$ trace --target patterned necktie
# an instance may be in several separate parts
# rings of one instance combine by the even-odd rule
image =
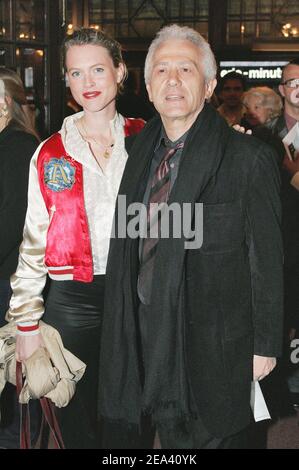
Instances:
[[[160,236],[161,226],[161,218],[163,214],[163,207],[161,206],[158,211],[158,205],[168,202],[171,184],[170,175],[170,161],[177,151],[179,149],[183,148],[184,143],[180,142],[174,147],[167,150],[155,172],[152,180],[147,211],[147,226],[146,237],[143,241],[138,282],[138,293],[142,303],[147,304],[150,302],[152,278],[156,251]]]

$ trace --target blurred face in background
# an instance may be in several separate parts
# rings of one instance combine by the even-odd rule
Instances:
[[[262,125],[266,123],[270,119],[271,111],[270,109],[265,107],[262,103],[262,98],[252,95],[248,95],[244,104],[246,108],[246,112],[245,116],[247,121],[253,126]]]
[[[241,81],[237,79],[228,79],[224,84],[222,90],[220,94],[220,97],[223,102],[227,107],[232,108],[236,108],[242,105],[241,101],[244,90],[243,91],[243,86]]]

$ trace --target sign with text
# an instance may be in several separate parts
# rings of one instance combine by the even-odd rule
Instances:
[[[255,82],[256,84],[269,81],[276,82],[276,83],[280,81],[283,67],[289,62],[287,61],[220,61],[220,78],[224,77],[228,72],[234,72],[241,73],[245,78],[249,82]]]

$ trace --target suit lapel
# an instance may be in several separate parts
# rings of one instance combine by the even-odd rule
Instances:
[[[119,191],[119,194],[126,195],[127,199],[127,206],[132,202],[141,202],[143,198],[144,193],[151,161],[153,156],[156,143],[161,127],[161,122],[160,118],[156,117],[149,122],[141,132],[137,135],[135,140],[129,151],[129,156]]]

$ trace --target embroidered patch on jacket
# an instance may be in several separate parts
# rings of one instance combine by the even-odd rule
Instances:
[[[45,183],[51,191],[60,192],[72,188],[75,182],[75,176],[76,168],[63,158],[52,158],[44,164],[44,177]]]

